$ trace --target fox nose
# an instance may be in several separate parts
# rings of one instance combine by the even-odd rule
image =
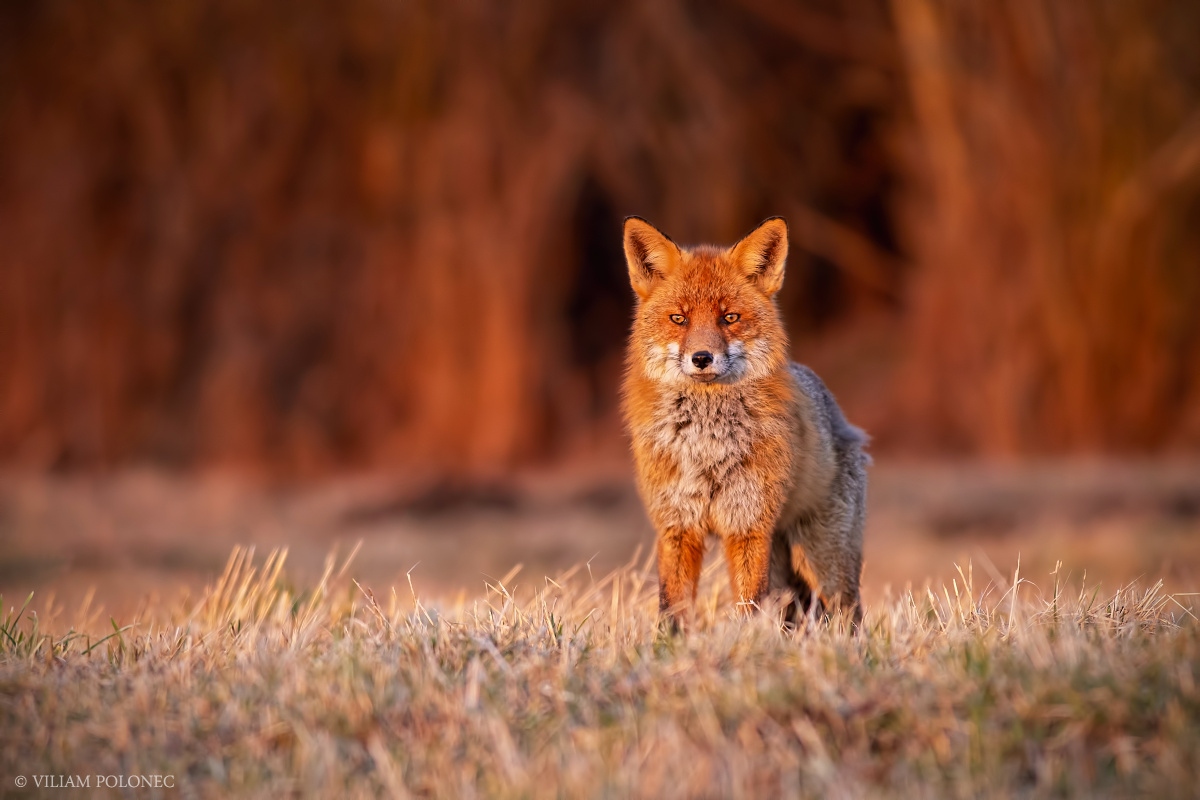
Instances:
[[[704,369],[713,363],[713,357],[711,353],[707,351],[698,351],[692,355],[691,360],[694,366],[699,369]]]

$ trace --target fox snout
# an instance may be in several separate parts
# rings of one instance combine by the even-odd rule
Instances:
[[[724,348],[719,349],[710,346],[699,349],[693,349],[685,352],[680,360],[683,373],[698,382],[706,382],[728,377],[731,370],[731,354]]]
[[[699,312],[689,322],[687,330],[682,342],[681,365],[683,372],[695,380],[703,382],[724,376],[729,365],[728,343],[715,323],[710,323]]]
[[[708,350],[698,350],[685,357],[683,361],[683,371],[692,378],[702,382],[716,379],[724,373],[724,357],[720,354],[715,354]]]

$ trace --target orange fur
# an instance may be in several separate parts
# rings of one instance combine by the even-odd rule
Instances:
[[[857,610],[861,549],[861,496],[866,476],[854,497],[854,475],[840,468],[855,465],[861,434],[824,406],[824,385],[807,369],[789,363],[787,338],[773,297],[782,284],[788,234],[783,220],[773,217],[728,250],[705,246],[684,250],[643,220],[631,216],[625,225],[625,249],[632,287],[639,297],[626,366],[623,410],[631,433],[639,489],[657,534],[661,610],[678,622],[694,600],[707,537],[714,534],[723,541],[736,600],[742,604],[760,603],[771,587],[771,575],[779,571],[781,587],[805,585],[827,608],[846,604]],[[839,503],[859,512],[856,547],[854,531],[829,533],[811,522],[827,509],[837,513]],[[775,562],[820,563],[806,577]],[[772,544],[778,539],[782,555],[772,560]],[[800,559],[786,559],[787,552],[801,547]],[[844,486],[849,501],[836,495]]]

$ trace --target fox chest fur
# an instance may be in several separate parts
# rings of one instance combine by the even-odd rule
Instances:
[[[655,392],[647,417],[633,422],[633,431],[642,493],[652,518],[658,526],[710,532],[723,537],[771,529],[786,499],[792,467],[792,432],[787,424],[787,411],[780,403],[734,387],[705,388],[699,391]]]

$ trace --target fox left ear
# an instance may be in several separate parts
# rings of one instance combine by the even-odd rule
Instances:
[[[764,221],[753,231],[744,237],[732,248],[731,257],[760,289],[768,295],[772,295],[779,291],[783,283],[785,264],[788,251],[788,229],[785,221],[780,217],[771,217]]]

